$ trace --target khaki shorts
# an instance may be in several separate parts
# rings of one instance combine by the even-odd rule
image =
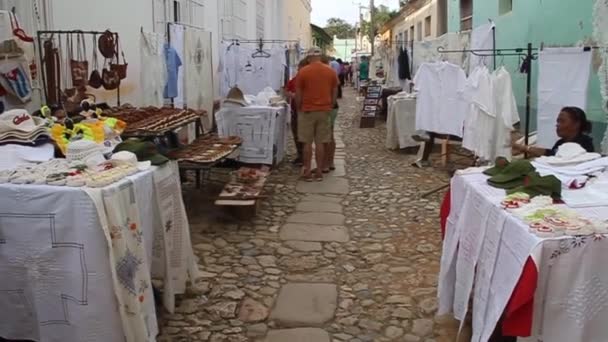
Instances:
[[[308,144],[316,143],[318,144],[325,143],[329,143],[331,139],[330,112],[306,112],[298,113],[298,138],[300,142]]]

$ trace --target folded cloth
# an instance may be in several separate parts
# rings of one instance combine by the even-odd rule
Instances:
[[[537,163],[551,165],[573,165],[582,163],[590,161],[601,158],[601,155],[598,153],[592,153],[588,152],[577,143],[565,143],[559,147],[557,152],[555,156],[545,157],[541,157],[535,160]]]
[[[573,176],[578,176],[591,174],[602,171],[608,169],[608,157],[604,157],[575,165],[560,165],[562,166],[544,164],[537,159],[531,164],[538,170],[543,170],[543,172],[552,172],[558,174]]]
[[[507,191],[507,194],[522,193],[528,194],[532,198],[539,196],[550,196],[554,199],[561,199],[562,186],[560,180],[553,176],[540,176],[537,172],[532,172],[524,177],[523,182],[523,186],[516,187]]]

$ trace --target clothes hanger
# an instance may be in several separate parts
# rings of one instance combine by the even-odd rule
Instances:
[[[263,50],[263,45],[264,45],[262,40],[260,37],[258,48],[258,50],[252,54],[252,57],[255,58],[268,58],[272,56],[267,52]]]

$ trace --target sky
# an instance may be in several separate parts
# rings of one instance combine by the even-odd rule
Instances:
[[[312,0],[312,10],[311,19],[312,23],[321,27],[325,26],[328,18],[337,17],[345,20],[352,24],[357,23],[359,15],[358,3],[362,3],[363,6],[369,6],[369,0]],[[399,0],[375,0],[375,6],[385,5],[392,9],[397,9]]]

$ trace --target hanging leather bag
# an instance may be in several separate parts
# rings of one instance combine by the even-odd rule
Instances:
[[[86,58],[86,46],[84,37],[84,33],[76,33],[77,46],[76,55],[77,59],[72,58],[70,61],[70,66],[72,82],[75,88],[84,87],[87,85],[87,80],[89,73],[89,64]],[[70,45],[70,51],[73,51],[73,47]]]
[[[115,36],[116,35],[107,29],[100,37],[98,41],[98,48],[103,57],[107,59],[113,59],[117,54]]]
[[[91,87],[95,89],[99,89],[103,84],[101,73],[99,72],[98,55],[97,49],[93,49],[93,69],[90,75],[88,83]],[[97,41],[96,36],[95,34],[93,37],[93,41],[95,42]]]
[[[116,63],[110,63],[110,68],[111,70],[116,72],[120,78],[122,80],[126,78],[127,76],[127,70],[128,64],[125,58],[124,51],[120,48],[119,41],[118,36],[116,39],[117,48],[117,52],[119,50],[122,57],[122,59],[123,63],[121,65],[119,55],[117,53],[116,59]]]
[[[120,85],[120,78],[117,72],[110,69],[112,68],[106,66],[104,62],[104,67],[102,73],[102,80],[103,88],[107,90],[113,90],[117,89]]]

